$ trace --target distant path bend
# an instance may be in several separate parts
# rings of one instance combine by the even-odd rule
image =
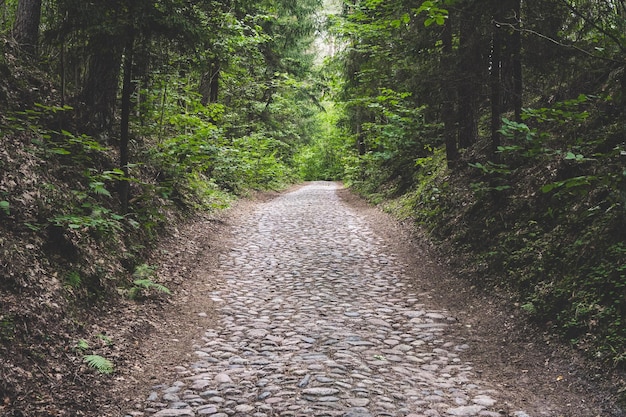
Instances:
[[[196,362],[178,367],[177,380],[165,381],[153,388],[144,410],[133,415],[174,416],[294,416],[393,417],[482,416],[501,417],[506,395],[479,379],[463,353],[471,346],[447,333],[447,327],[460,325],[448,312],[435,309],[412,288],[410,280],[419,278],[405,276],[405,265],[392,251],[390,246],[337,196],[338,185],[330,182],[315,182],[263,204],[234,227],[234,249],[221,257],[219,269],[224,284],[209,296],[217,304],[218,323],[206,331],[201,343],[194,347]],[[526,417],[525,411],[512,409],[504,415]]]

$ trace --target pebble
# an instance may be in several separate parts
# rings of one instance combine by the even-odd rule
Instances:
[[[449,326],[462,325],[448,312],[429,307],[430,295],[410,291],[406,267],[384,240],[373,231],[361,217],[339,199],[336,184],[331,182],[314,182],[258,206],[257,210],[242,218],[233,227],[232,250],[221,255],[217,272],[222,283],[206,297],[215,306],[210,317],[218,317],[218,322],[200,332],[201,341],[189,350],[198,360],[173,368],[182,380],[161,381],[147,390],[142,409],[129,410],[126,414],[150,417],[203,416],[216,417],[242,416],[265,417],[434,417],[496,415],[506,396],[481,379],[462,355],[472,347],[464,340],[453,340],[446,332]],[[523,411],[515,411],[515,417],[529,416]]]

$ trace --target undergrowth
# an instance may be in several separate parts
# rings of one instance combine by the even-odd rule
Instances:
[[[619,368],[626,367],[626,244],[623,233],[626,228],[624,153],[623,144],[600,151],[588,137],[580,140],[576,146],[562,149],[559,136],[553,135],[544,123],[534,127],[505,120],[503,131],[507,144],[500,148],[500,161],[476,160],[471,149],[464,156],[464,166],[453,170],[447,169],[444,151],[436,148],[429,156],[417,159],[413,187],[397,196],[388,185],[394,181],[373,176],[368,186],[357,188],[375,202],[383,201],[385,209],[402,219],[410,218],[443,246],[450,248],[449,255],[461,254],[462,263],[451,261],[454,266],[471,277],[472,283],[486,289],[497,287],[516,294],[517,304],[530,318],[592,357]]]

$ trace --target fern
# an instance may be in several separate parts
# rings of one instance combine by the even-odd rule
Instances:
[[[153,289],[167,294],[171,294],[171,291],[166,287],[160,284],[156,283],[149,279],[140,279],[134,281],[135,286],[145,289]]]
[[[156,267],[151,265],[145,264],[146,263],[136,266],[133,276],[137,279],[147,279],[152,277],[155,276],[156,271]]]
[[[140,265],[136,266],[133,276],[135,279],[133,282],[134,286],[128,290],[127,296],[131,299],[135,299],[143,295],[144,291],[154,290],[162,293],[171,294],[170,290],[166,287],[153,281],[152,278],[156,277],[156,267],[145,263]]]
[[[86,363],[92,368],[93,368],[100,373],[105,374],[111,374],[114,370],[114,366],[112,362],[105,358],[99,355],[85,355],[83,358]]]
[[[81,339],[77,342],[76,347],[76,349],[82,350],[86,350],[90,348],[89,344],[88,343],[85,339]]]

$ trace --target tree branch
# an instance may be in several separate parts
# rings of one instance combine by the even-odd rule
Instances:
[[[613,34],[607,31],[601,26],[596,23],[596,21],[584,15],[567,1],[565,0],[560,0],[560,2],[566,6],[571,12],[590,24],[597,30],[608,37],[616,43],[622,53],[626,52],[626,48],[623,41],[618,38]]]
[[[548,36],[533,30],[528,29],[520,28],[511,23],[499,22],[494,20],[495,24],[502,27],[507,27],[519,32],[532,34],[559,46],[573,49],[586,55],[593,58],[602,60],[623,65],[626,64],[626,61],[622,60],[617,60],[612,58],[600,56],[586,50],[577,46],[570,44],[566,44]]]

